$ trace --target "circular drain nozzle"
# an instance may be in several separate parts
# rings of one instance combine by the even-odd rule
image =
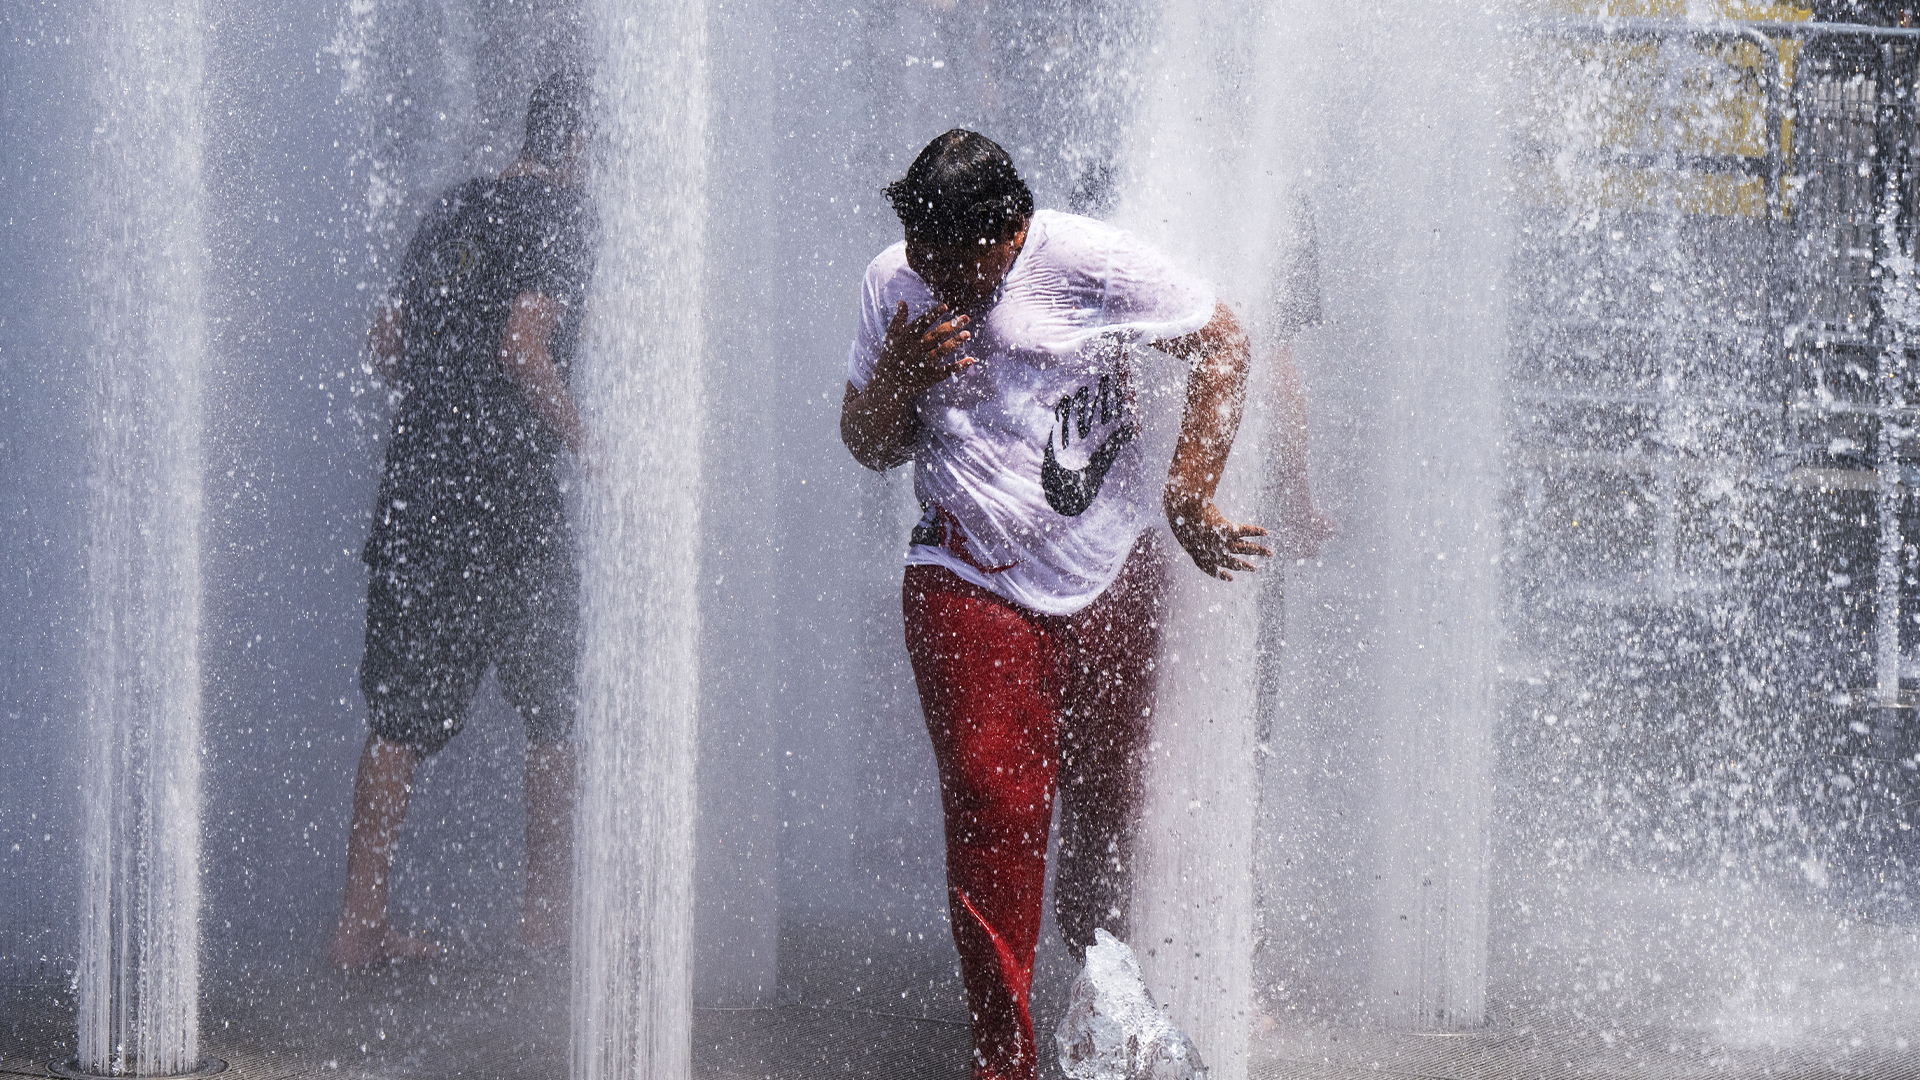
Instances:
[[[51,1075],[72,1080],[174,1080],[180,1078],[213,1076],[227,1070],[227,1062],[218,1058],[208,1057],[201,1060],[190,1072],[163,1074],[121,1074],[117,1076],[89,1072],[81,1068],[77,1059],[49,1061],[47,1068]]]

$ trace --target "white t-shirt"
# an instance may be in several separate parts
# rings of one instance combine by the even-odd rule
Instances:
[[[934,564],[1023,607],[1046,614],[1073,614],[1094,600],[1112,582],[1139,536],[1157,520],[1163,477],[1149,477],[1137,417],[1130,351],[1138,346],[1194,333],[1210,321],[1216,304],[1212,289],[1127,232],[1088,218],[1044,210],[1033,214],[1026,240],[989,309],[974,322],[962,353],[979,361],[915,398],[923,439],[914,451],[915,492],[926,512],[910,541],[907,564]],[[874,370],[898,301],[915,317],[936,303],[926,285],[906,264],[904,243],[895,243],[869,264],[863,284],[861,326],[849,358],[848,379],[856,389],[864,387]]]

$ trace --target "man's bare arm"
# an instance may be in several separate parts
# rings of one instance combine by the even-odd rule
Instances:
[[[871,380],[863,390],[857,390],[850,381],[846,383],[843,398],[840,431],[843,442],[859,463],[870,469],[883,472],[910,460],[912,447],[917,437],[917,425],[909,396],[878,380]]]
[[[1249,351],[1248,338],[1225,305],[1217,305],[1212,319],[1198,333],[1160,343],[1159,348],[1190,363],[1184,413],[1162,502],[1173,533],[1201,571],[1224,580],[1232,580],[1232,571],[1252,571],[1256,567],[1244,557],[1271,555],[1270,550],[1250,538],[1267,535],[1259,525],[1229,523],[1214,505],[1214,496],[1241,420],[1246,390]]]
[[[500,348],[500,358],[504,370],[522,390],[537,413],[561,434],[568,448],[577,456],[585,455],[587,443],[585,429],[576,406],[549,353],[551,337],[563,313],[561,303],[537,291],[525,291],[515,298]]]
[[[383,378],[389,378],[396,372],[404,346],[404,309],[396,302],[389,300],[382,303],[368,332],[367,347],[375,361],[377,369]]]
[[[860,390],[848,382],[843,399],[840,431],[843,442],[859,463],[880,472],[908,461],[919,434],[912,401],[918,394],[972,364],[973,358],[951,356],[970,338],[965,315],[946,319],[948,308],[944,303],[909,321],[904,301],[897,306],[872,377]]]

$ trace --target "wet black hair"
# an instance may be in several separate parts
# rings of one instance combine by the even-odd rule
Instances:
[[[918,155],[903,177],[884,190],[911,241],[942,247],[984,239],[995,241],[1009,237],[1033,214],[1034,198],[1005,150],[990,139],[973,131],[956,128],[934,139]]]
[[[589,133],[589,87],[584,75],[576,70],[562,70],[546,77],[532,93],[526,116],[525,137],[520,156],[535,160],[550,168],[558,168],[573,135]]]

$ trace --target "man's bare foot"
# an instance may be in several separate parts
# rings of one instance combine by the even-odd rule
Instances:
[[[436,943],[402,934],[387,925],[351,927],[343,924],[337,931],[324,956],[330,965],[351,970],[364,970],[384,964],[396,964],[437,958],[445,954],[444,947]]]

